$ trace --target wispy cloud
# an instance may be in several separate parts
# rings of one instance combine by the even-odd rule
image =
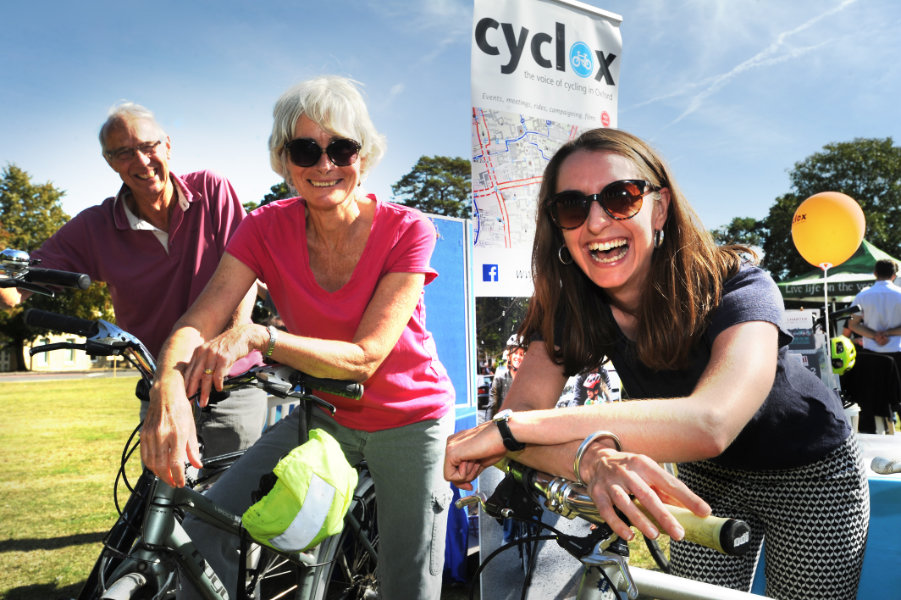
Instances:
[[[712,76],[678,90],[649,99],[636,105],[638,107],[677,97],[690,96],[687,107],[669,125],[676,124],[701,108],[706,100],[728,85],[732,80],[749,71],[793,60],[829,44],[827,41],[805,46],[791,46],[791,40],[797,35],[811,28],[819,22],[845,9],[858,0],[843,0],[840,4],[808,20],[795,28],[779,33],[769,45],[750,58],[736,65],[727,72]]]
[[[389,102],[395,98],[400,96],[405,90],[405,85],[402,83],[397,83],[392,85],[389,91],[387,100]]]
[[[411,65],[418,67],[432,63],[442,55],[448,47],[468,41],[472,26],[472,0],[430,0],[422,2],[372,0],[370,4],[371,10],[389,18],[400,30],[423,30],[431,32],[433,42],[430,48],[411,59]]]

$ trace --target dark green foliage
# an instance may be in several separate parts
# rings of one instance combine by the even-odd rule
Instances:
[[[4,168],[0,182],[0,249],[11,248],[32,252],[69,220],[69,216],[62,210],[61,201],[64,192],[55,188],[52,183],[34,184],[27,172],[12,164]],[[6,310],[0,309],[0,346],[12,345],[17,363],[17,370],[23,370],[25,365],[23,351],[24,344],[39,333],[25,325],[22,316],[25,308],[32,307],[88,319],[103,318],[109,320],[113,319],[112,305],[105,284],[95,282],[88,290],[62,291],[54,297],[34,295],[21,306]]]
[[[421,156],[413,169],[392,186],[395,201],[431,214],[460,218],[469,218],[471,214],[471,168],[469,160],[461,157],[431,156]]]

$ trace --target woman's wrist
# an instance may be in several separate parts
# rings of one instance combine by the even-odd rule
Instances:
[[[620,440],[614,433],[604,430],[599,430],[586,437],[577,450],[573,465],[573,472],[576,482],[585,487],[585,482],[581,474],[585,454],[587,453],[592,446],[604,445],[603,449],[609,450],[622,451],[622,446]]]

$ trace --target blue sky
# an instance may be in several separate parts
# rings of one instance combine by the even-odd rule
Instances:
[[[172,170],[179,173],[209,167],[229,177],[243,200],[259,200],[279,179],[269,168],[266,145],[274,100],[294,82],[323,73],[343,74],[362,82],[375,125],[388,137],[388,152],[367,183],[368,189],[390,200],[390,187],[425,154],[469,157],[471,0],[394,1],[164,0],[152,4],[32,0],[4,5],[4,31],[0,39],[0,165],[13,163],[31,173],[34,182],[49,182],[66,191],[63,206],[70,215],[116,192],[120,181],[101,158],[96,133],[110,106],[121,99],[133,100],[153,110],[173,141]],[[621,15],[623,46],[619,92],[619,126],[649,140],[668,159],[684,191],[710,229],[741,216],[764,217],[776,197],[790,190],[787,174],[793,165],[829,143],[863,137],[891,137],[901,144],[901,2],[890,0],[589,0],[585,3]]]

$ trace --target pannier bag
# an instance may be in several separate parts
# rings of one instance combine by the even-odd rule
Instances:
[[[270,492],[246,510],[242,517],[243,526],[257,542],[284,552],[298,552],[310,549],[327,537],[340,532],[357,483],[357,472],[347,461],[338,442],[328,432],[314,428],[309,434],[309,441],[297,447],[278,462],[273,471],[277,479]]]

